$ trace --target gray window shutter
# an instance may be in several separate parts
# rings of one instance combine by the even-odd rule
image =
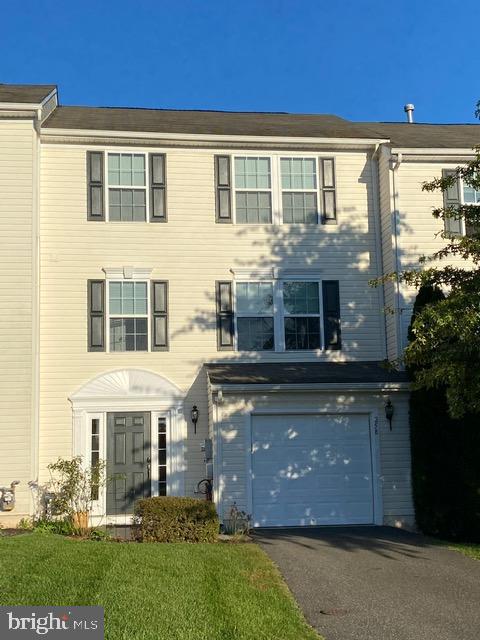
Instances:
[[[105,280],[88,280],[88,351],[106,351],[105,338]]]
[[[232,223],[231,190],[231,178],[230,157],[217,155],[215,158],[215,179],[216,201],[216,223]]]
[[[87,151],[87,206],[88,220],[94,220],[101,221],[105,220],[104,189],[104,153],[97,151]]]
[[[150,154],[150,222],[167,222],[166,186],[166,154]]]
[[[151,312],[152,334],[152,343],[151,347],[152,351],[167,351],[169,347],[168,338],[168,281],[152,281]]]
[[[449,187],[444,193],[444,208],[451,207],[458,207],[460,203],[459,181],[457,179],[454,184]],[[454,235],[461,235],[462,231],[461,219],[448,218],[444,218],[444,226],[445,232]],[[442,172],[442,177],[447,178],[456,175],[456,170],[444,169]]]
[[[336,224],[337,220],[336,209],[336,198],[335,175],[335,162],[334,158],[319,158],[321,182],[320,181],[322,206],[322,224]]]
[[[234,346],[234,333],[232,287],[232,282],[228,281],[216,281],[216,298],[217,320],[217,350],[233,350]]]
[[[322,285],[323,291],[323,305],[324,327],[325,349],[330,350],[337,350],[341,349],[341,332],[340,309],[339,286],[339,281],[323,281]]]

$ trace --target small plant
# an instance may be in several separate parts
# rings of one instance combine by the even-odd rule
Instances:
[[[100,488],[106,483],[105,470],[105,462],[100,460],[96,464],[84,467],[81,455],[68,460],[61,458],[47,466],[51,475],[51,512],[60,515],[69,520],[80,533],[85,533],[88,528],[88,516],[92,509],[92,503]]]
[[[17,525],[17,529],[25,531],[30,531],[34,529],[34,523],[32,519],[27,517],[23,517],[25,518],[21,518]]]
[[[180,497],[153,497],[139,500],[135,505],[134,526],[134,537],[137,541],[148,542],[216,542],[219,530],[219,524],[215,506],[212,502],[192,498]]]
[[[72,536],[79,532],[75,527],[71,518],[67,517],[66,518],[60,519],[42,518],[34,521],[34,530],[39,533],[46,534],[54,534],[66,536]]]
[[[111,540],[111,536],[103,529],[99,528],[93,528],[89,530],[88,536],[90,540],[97,541],[104,541]]]
[[[228,512],[228,517],[224,519],[224,532],[228,535],[238,536],[239,535],[246,535],[250,532],[251,526],[251,516],[244,511],[238,509],[235,501]]]

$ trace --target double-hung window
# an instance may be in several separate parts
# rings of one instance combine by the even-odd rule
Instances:
[[[235,157],[234,162],[236,223],[263,224],[272,222],[272,189],[271,160],[267,157]]]
[[[216,219],[217,223],[255,224],[335,224],[337,219],[336,197],[335,159],[319,156],[271,154],[270,156],[235,156],[222,155],[215,156]]]
[[[108,288],[109,340],[110,351],[148,351],[148,282],[134,281],[110,281]]]
[[[234,286],[234,305],[227,310],[236,320],[231,326],[235,338],[230,347],[240,351],[317,351],[321,349],[341,349],[340,303],[339,286],[338,281],[328,280],[322,281],[293,278],[257,281],[235,281]],[[217,319],[218,330],[223,329],[222,319],[219,315]],[[223,348],[229,344],[224,338],[220,343]],[[223,282],[223,286],[229,288],[231,283]]]
[[[147,201],[146,172],[146,163],[145,154],[108,153],[108,213],[110,221],[146,221]]]
[[[167,222],[167,205],[166,190],[167,186],[166,165],[166,153],[143,153],[89,150],[87,154],[87,215],[89,221],[138,222]]]
[[[238,351],[258,351],[274,349],[274,321],[273,286],[272,282],[238,282],[236,285],[237,337]]]
[[[283,223],[300,223],[315,224],[318,220],[318,200],[317,162],[315,158],[307,158],[294,157],[292,158],[280,158]]]
[[[284,333],[286,350],[312,350],[319,349],[321,345],[320,314],[320,299],[319,282],[284,281],[283,287]]]

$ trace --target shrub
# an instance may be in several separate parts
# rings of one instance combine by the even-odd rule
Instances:
[[[105,470],[105,462],[101,460],[90,466],[84,466],[81,455],[70,459],[59,458],[55,463],[51,463],[47,467],[51,475],[51,511],[56,514],[65,516],[74,521],[76,514],[91,513],[93,499],[98,495],[99,489],[106,483]]]
[[[463,418],[457,420],[449,417],[445,386],[440,388],[412,390],[410,398],[410,426],[412,457],[412,482],[417,525],[423,533],[453,540],[480,541],[480,466],[478,462],[480,454],[480,439],[479,416],[466,414]],[[415,303],[413,318],[425,305],[443,298],[442,294],[431,287],[421,287]],[[409,335],[410,340],[415,339],[411,329]],[[410,370],[410,375],[415,376],[415,370]]]
[[[219,523],[214,503],[192,498],[174,497],[153,497],[139,500],[135,505],[134,526],[134,537],[137,541],[150,542],[216,542],[219,530]]]

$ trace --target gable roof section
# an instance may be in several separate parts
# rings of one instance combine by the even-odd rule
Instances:
[[[56,89],[56,85],[25,85],[3,84],[0,83],[0,103],[15,103],[36,104],[40,104],[50,93]]]
[[[277,113],[202,111],[93,107],[62,106],[57,108],[44,124],[45,128],[112,131],[121,131],[212,135],[255,136],[356,138],[364,137],[364,133],[353,123],[333,115],[308,115]]]

